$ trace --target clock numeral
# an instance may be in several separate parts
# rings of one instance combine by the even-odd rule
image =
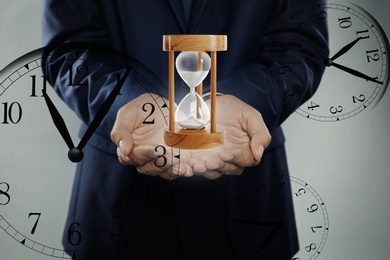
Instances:
[[[0,200],[0,205],[5,205],[9,204],[9,203],[11,199],[10,194],[9,196],[8,192],[10,188],[9,184],[5,182],[1,182],[0,185],[0,198],[3,197],[5,197],[5,200],[1,199]],[[2,190],[1,187],[4,186],[6,187],[5,190]]]
[[[260,181],[258,178],[256,181],[256,192],[261,192],[267,190],[267,185],[264,183],[260,182]]]
[[[118,215],[113,215],[112,218],[112,223],[111,227],[112,227],[111,235],[115,237],[117,237],[121,235],[123,230],[123,227],[121,223],[120,222],[120,216]]]
[[[302,188],[301,187],[298,191],[298,192],[295,193],[295,195],[296,197],[306,194],[306,189]]]
[[[349,15],[348,17],[342,18],[338,18],[339,26],[340,28],[345,29],[350,28],[352,25],[351,17]]]
[[[286,183],[283,181],[282,181],[277,185],[274,187],[277,189],[285,187]]]
[[[68,76],[69,74],[68,81],[68,86],[87,86],[88,84],[87,77],[89,73],[89,68],[85,65],[78,65],[74,71],[73,65],[69,65],[69,71]]]
[[[7,124],[11,123],[14,124],[18,124],[20,121],[22,117],[22,109],[21,105],[17,102],[12,102],[9,106],[7,101],[1,104],[3,104],[4,111],[3,116],[3,120],[2,124]]]
[[[293,25],[293,28],[296,30],[302,30],[306,29],[306,23],[302,22],[298,23],[294,23]]]
[[[143,103],[142,110],[145,112],[149,112],[148,116],[144,119],[143,124],[153,124],[155,123],[155,119],[153,118],[154,119],[149,119],[153,114],[155,110],[155,106],[151,103],[145,103],[144,105]],[[147,107],[150,107],[150,113],[149,111]]]
[[[166,148],[164,147],[164,146],[160,145],[156,146],[155,151],[158,152],[161,147],[162,153],[163,154],[157,156],[159,157],[154,161],[154,165],[159,168],[166,166],[167,162],[167,158],[165,156],[166,152]],[[157,162],[160,157],[161,159],[162,157],[163,161],[159,163]]]
[[[36,92],[36,83],[37,79],[36,75],[32,75],[30,76],[31,78],[31,93],[30,97],[37,97]],[[42,80],[42,91],[46,92],[46,77],[43,75],[41,76]]]
[[[320,107],[321,106],[313,102],[310,102],[310,106],[308,106],[308,110],[312,110],[312,111],[316,108]]]
[[[353,103],[362,102],[366,101],[365,100],[365,96],[364,94],[360,94],[359,97],[354,96],[352,97]]]
[[[33,227],[31,231],[31,234],[34,234],[40,218],[41,217],[41,213],[29,213],[28,218],[30,218],[30,216],[37,216],[37,218]]]
[[[373,50],[367,51],[366,52],[367,58],[367,62],[378,61],[379,61],[380,57],[378,49]]]
[[[282,66],[278,68],[278,73],[282,75],[287,74],[285,73],[291,72],[291,68],[288,66]]]
[[[252,202],[250,198],[249,197],[241,196],[242,195],[237,195],[237,197],[236,197],[240,205],[240,206],[245,207],[252,204]]]
[[[316,244],[312,243],[311,244],[305,247],[305,249],[307,252],[311,252],[311,251],[316,249]]]
[[[75,231],[75,226],[79,227],[80,225],[81,224],[77,222],[73,222],[69,227],[68,232],[68,240],[71,245],[78,245],[80,244],[82,240],[82,236],[80,232],[76,230]]]
[[[360,39],[369,39],[370,37],[368,29],[360,31],[356,31],[357,38]]]
[[[342,106],[338,106],[337,108],[333,106],[331,107],[330,108],[330,113],[332,114],[341,113],[343,111],[343,107]]]
[[[316,233],[315,229],[321,229],[324,227],[322,226],[313,226],[312,228],[311,226],[311,231],[314,233]]]
[[[313,213],[317,211],[319,208],[318,204],[312,204],[309,209],[308,207],[307,210],[309,213]]]

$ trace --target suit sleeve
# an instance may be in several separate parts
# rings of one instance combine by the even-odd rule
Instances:
[[[42,58],[42,66],[47,79],[60,97],[77,115],[85,124],[89,124],[99,108],[118,82],[118,78],[123,75],[127,67],[131,67],[130,75],[121,89],[121,95],[117,97],[112,107],[96,132],[106,135],[110,132],[114,123],[118,109],[126,103],[141,94],[143,89],[152,87],[144,85],[150,83],[141,79],[141,74],[143,69],[142,65],[124,54],[109,48],[110,44],[101,14],[99,1],[93,0],[73,1],[45,0],[43,8],[43,42],[47,47]],[[149,84],[161,84],[161,82],[154,83]]]
[[[252,54],[256,57],[253,62],[244,64],[235,71],[218,83],[218,90],[235,96],[254,107],[262,114],[268,128],[272,131],[280,126],[282,122],[315,92],[320,82],[324,69],[324,59],[328,57],[328,38],[326,22],[315,18],[314,8],[320,3],[325,3],[321,0],[317,1],[297,0],[293,1],[275,1],[275,7],[268,24],[268,28],[263,35],[259,52]]]

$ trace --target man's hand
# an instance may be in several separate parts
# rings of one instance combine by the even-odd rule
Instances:
[[[166,179],[174,179],[176,175],[189,176],[193,176],[192,169],[185,162],[189,160],[185,155],[181,156],[179,165],[179,159],[174,158],[171,154],[172,149],[166,147],[164,140],[164,130],[166,127],[166,123],[162,115],[153,116],[154,124],[147,124],[143,123],[148,114],[144,112],[142,108],[146,103],[150,103],[154,104],[155,100],[163,105],[164,100],[159,96],[152,94],[144,94],[124,105],[118,112],[115,123],[111,133],[111,139],[118,146],[117,150],[118,160],[123,164],[130,165],[134,165],[140,173],[156,176],[157,175]]]
[[[117,146],[118,159],[123,164],[135,166],[140,173],[151,175],[157,175],[170,180],[180,176],[190,177],[195,174],[211,179],[219,178],[223,175],[241,174],[244,168],[257,165],[260,161],[264,150],[270,143],[271,137],[260,113],[252,107],[231,95],[219,96],[217,102],[217,123],[226,129],[226,138],[224,144],[216,148],[200,150],[190,150],[180,149],[180,160],[171,155],[172,149],[165,146],[164,137],[164,130],[167,124],[162,116],[155,116],[153,124],[143,124],[146,115],[142,108],[145,103],[153,103],[154,99],[164,101],[159,96],[151,94],[144,94],[125,105],[118,111],[117,118],[111,133],[111,139]]]
[[[217,97],[217,123],[225,128],[226,132],[226,138],[224,144],[215,148],[203,150],[196,150],[191,152],[191,157],[190,164],[195,174],[201,175],[207,178],[212,179],[218,178],[223,175],[240,175],[245,168],[257,165],[260,161],[265,148],[271,143],[271,136],[266,126],[260,113],[254,108],[235,97],[230,95],[225,95]]]

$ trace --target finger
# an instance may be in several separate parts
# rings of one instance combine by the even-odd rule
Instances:
[[[223,174],[221,172],[217,171],[207,171],[205,172],[200,174],[196,174],[204,177],[207,179],[212,180],[214,180],[220,178]]]
[[[132,135],[132,131],[130,131],[128,127],[127,127],[120,122],[122,122],[118,117],[117,119],[110,134],[111,139],[114,144],[118,147],[119,147],[120,151],[123,156],[128,156],[130,153],[133,147],[134,141]]]
[[[122,135],[122,136],[120,139],[116,140],[116,138],[111,140],[117,145],[117,151],[118,157],[120,156],[124,158],[129,156],[133,147],[134,144],[133,139],[131,135],[127,136]]]
[[[246,119],[247,124],[246,125],[246,130],[250,138],[250,148],[252,153],[255,160],[259,162],[263,154],[264,150],[270,143],[272,138],[265,124],[261,115],[256,109],[250,112],[254,115],[249,115]]]
[[[244,149],[236,148],[231,148],[226,150],[222,153],[220,157],[223,162],[226,163],[230,163],[235,165],[240,168],[242,168],[254,166],[258,164],[259,162],[260,161],[255,159],[252,153],[248,148]]]
[[[218,149],[216,150],[210,149],[207,150],[192,152],[190,162],[189,164],[193,167],[194,172],[201,173],[202,173],[208,170],[213,170],[218,168],[223,162],[220,158],[220,153],[222,152]]]
[[[134,101],[129,102],[120,108],[117,113],[115,122],[110,134],[112,142],[119,147],[120,145],[120,141],[123,141],[124,145],[122,151],[125,156],[129,155],[132,149],[132,146],[134,142],[132,134],[133,134],[134,130],[138,128],[141,123],[137,111],[138,106],[139,107],[137,99],[133,100]]]
[[[195,160],[192,160],[191,163],[192,168],[194,173],[197,174],[201,174],[207,171],[206,161],[199,159]]]
[[[164,159],[160,157],[155,160],[150,161],[142,165],[140,165],[136,167],[139,173],[147,175],[156,176],[161,174],[167,170],[171,167],[171,163],[168,161],[166,162],[162,160]]]
[[[240,167],[233,163],[223,163],[221,167],[218,168],[218,170],[219,172],[224,174],[225,175],[241,175],[243,172],[244,168]]]
[[[257,138],[253,138],[250,145],[253,157],[256,162],[260,162],[261,159],[263,155],[264,151],[264,147],[259,141],[253,140]]]
[[[176,176],[186,177],[190,177],[194,175],[194,172],[191,166],[185,163],[180,163],[173,166],[172,167],[172,174]]]
[[[159,174],[160,177],[166,180],[172,181],[173,180],[177,179],[178,177],[178,175],[172,174],[171,169],[168,169]]]
[[[158,157],[155,153],[155,146],[153,145],[143,145],[137,144],[133,145],[133,149],[132,150],[129,154],[125,154],[124,149],[124,145],[125,145],[124,141],[120,141],[119,147],[117,149],[117,153],[119,161],[123,164],[132,165],[142,165],[152,160],[154,160],[158,158]]]

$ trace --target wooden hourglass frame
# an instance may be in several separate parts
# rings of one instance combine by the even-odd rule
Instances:
[[[225,137],[225,130],[216,124],[216,107],[217,85],[217,51],[227,51],[227,36],[223,35],[163,35],[163,50],[169,52],[169,69],[168,73],[169,89],[169,123],[168,128],[165,132],[164,137],[166,144],[171,147],[186,149],[200,149],[211,148],[223,144]],[[175,102],[174,98],[175,88],[175,51],[184,52],[188,51],[200,53],[209,52],[211,57],[210,80],[210,123],[204,127],[199,129],[187,129],[179,127],[176,123],[175,116]],[[197,93],[202,97],[202,82],[197,87]]]

